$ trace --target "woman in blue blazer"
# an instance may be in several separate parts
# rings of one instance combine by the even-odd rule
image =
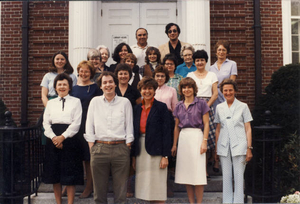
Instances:
[[[133,166],[136,171],[135,196],[137,198],[149,201],[164,202],[167,198],[167,174],[168,158],[171,154],[172,138],[169,113],[167,105],[154,99],[155,90],[157,89],[158,85],[154,79],[150,77],[145,77],[138,83],[138,88],[143,98],[142,104],[136,105],[134,112],[134,133],[135,141],[132,149],[133,157]]]

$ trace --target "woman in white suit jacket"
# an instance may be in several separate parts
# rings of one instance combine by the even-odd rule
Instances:
[[[216,141],[217,145],[216,152],[220,159],[222,165],[223,179],[223,203],[244,203],[244,192],[243,188],[244,184],[244,174],[245,166],[252,157],[252,137],[250,121],[253,120],[247,104],[240,101],[235,98],[235,95],[237,91],[237,87],[236,82],[230,79],[225,79],[220,85],[221,91],[225,97],[226,101],[218,105],[216,109],[215,119],[214,122],[217,123],[216,136]],[[233,193],[232,182],[232,170],[234,174],[234,187],[235,191]]]

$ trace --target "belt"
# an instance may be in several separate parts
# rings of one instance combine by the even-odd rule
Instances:
[[[125,144],[125,140],[110,141],[104,141],[96,140],[96,143],[99,143],[111,145],[121,144]]]

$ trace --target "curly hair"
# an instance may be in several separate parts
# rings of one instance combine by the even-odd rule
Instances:
[[[119,53],[122,49],[124,45],[125,45],[128,51],[128,53],[132,53],[132,51],[129,45],[125,43],[120,43],[115,49],[113,53],[113,57],[112,55],[113,60],[117,62],[118,63],[120,63],[121,59],[119,55]]]

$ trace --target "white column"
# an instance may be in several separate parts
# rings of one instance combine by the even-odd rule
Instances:
[[[181,28],[180,40],[183,37],[182,41],[190,43],[194,46],[195,50],[204,49],[208,53],[209,59],[207,63],[206,70],[210,67],[210,13],[210,4],[209,0],[178,0],[178,22]]]
[[[97,40],[98,26],[100,25],[98,21],[98,12],[101,12],[101,2],[95,1],[70,1],[69,4],[69,58],[70,62],[74,69],[74,73],[77,74],[77,66],[81,60],[87,60],[87,53],[90,48],[96,48],[98,42]],[[99,7],[100,4],[100,9],[98,9]]]

